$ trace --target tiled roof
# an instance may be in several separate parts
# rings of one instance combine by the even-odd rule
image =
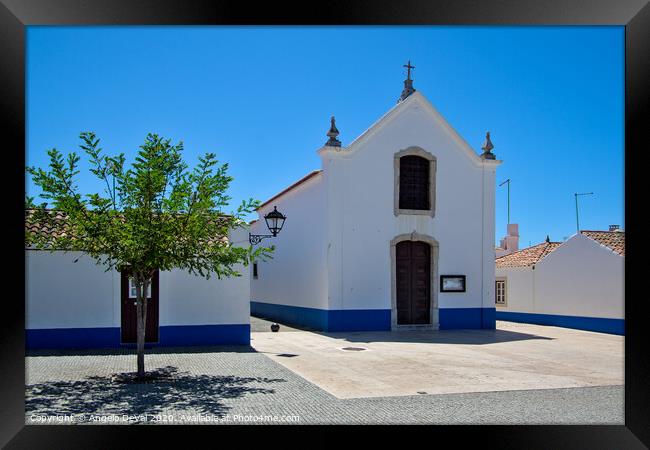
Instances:
[[[563,243],[553,242],[547,243],[545,242],[495,259],[496,268],[518,267],[528,267],[535,264],[559,247]],[[621,231],[601,231],[581,230],[581,234],[610,249],[621,256],[625,256],[625,233]]]
[[[48,224],[43,221],[39,221],[35,220],[34,215],[37,211],[28,209],[29,210],[25,210],[25,228],[26,232],[30,232],[35,234],[44,235],[51,237],[60,237],[65,236],[65,219],[67,218],[66,214],[61,211],[53,210],[49,210],[47,211],[50,215],[52,222]]]
[[[25,209],[25,228],[26,232],[52,239],[53,238],[63,237],[71,230],[66,230],[66,220],[67,216],[64,212],[57,210],[47,210],[51,219],[48,224],[45,220],[36,220],[34,216],[37,210],[29,209]],[[222,242],[228,242],[228,236],[222,236],[217,239]],[[48,239],[48,246],[53,242]],[[213,242],[211,238],[208,242]]]
[[[528,267],[537,263],[561,245],[559,242],[544,242],[542,243],[495,259],[496,268],[517,267]]]
[[[623,257],[625,254],[625,232],[621,231],[599,231],[581,230],[581,234],[582,234],[617,253]]]

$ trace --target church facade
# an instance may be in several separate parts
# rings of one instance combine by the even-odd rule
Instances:
[[[494,248],[495,172],[500,162],[493,155],[489,132],[480,155],[452,128],[424,96],[414,89],[409,75],[398,103],[351,144],[342,146],[333,117],[326,144],[316,151],[321,159],[321,166],[261,205],[257,211],[261,218],[276,207],[288,217],[283,230],[273,241],[276,249],[272,260],[256,262],[252,267],[251,286],[251,311],[253,315],[323,331],[346,331],[479,328],[495,328],[495,252]],[[264,219],[251,224],[251,233],[264,233]]]

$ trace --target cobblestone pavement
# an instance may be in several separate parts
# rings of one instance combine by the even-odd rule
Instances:
[[[169,378],[142,384],[121,383],[113,374],[134,371],[136,360],[132,350],[63,352],[33,352],[26,359],[26,424],[88,423],[186,423],[209,424],[219,423],[252,424],[288,423],[307,424],[391,424],[404,423],[449,424],[624,424],[623,386],[517,391],[347,399],[338,399],[265,356],[249,348],[235,347],[214,347],[185,349],[149,349],[146,358],[147,370],[163,372]]]

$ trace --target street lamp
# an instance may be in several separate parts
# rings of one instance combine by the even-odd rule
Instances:
[[[258,244],[262,239],[267,238],[276,237],[281,230],[287,217],[277,210],[277,207],[274,206],[274,210],[264,216],[267,227],[271,233],[271,235],[254,235],[249,233],[249,241],[251,245]]]
[[[578,205],[578,196],[585,195],[593,195],[593,192],[590,192],[586,193],[574,193],[575,198],[576,212],[576,221],[577,233],[581,232],[580,231],[579,224]]]

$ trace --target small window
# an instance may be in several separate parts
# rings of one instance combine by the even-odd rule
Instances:
[[[506,306],[506,279],[495,280],[495,301],[496,305]]]
[[[258,278],[258,267],[257,263],[253,263],[253,278],[256,279]]]
[[[137,298],[137,295],[136,286],[133,278],[129,277],[129,298]],[[151,290],[151,280],[149,280],[149,282],[147,286],[146,297],[147,299],[151,298],[150,292]]]
[[[416,210],[430,210],[430,205],[429,193],[430,173],[430,161],[420,156],[410,155],[400,157],[399,168],[399,209]]]

